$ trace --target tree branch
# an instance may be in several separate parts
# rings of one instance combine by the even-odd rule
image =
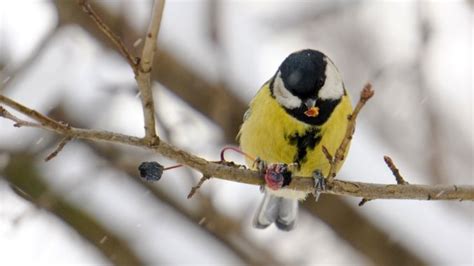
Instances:
[[[155,119],[154,102],[152,92],[151,73],[156,47],[157,38],[160,26],[165,0],[155,0],[153,6],[153,11],[151,15],[150,23],[147,32],[141,58],[139,63],[140,65],[135,77],[140,91],[140,96],[142,103],[145,125],[145,138],[152,142],[157,140],[155,125]]]
[[[195,169],[204,175],[237,182],[255,185],[264,185],[264,181],[260,176],[258,172],[246,169],[239,166],[232,166],[209,161],[184,151],[161,140],[158,144],[151,144],[145,139],[117,133],[71,127],[58,122],[20,104],[0,94],[0,102],[12,108],[41,123],[41,128],[51,131],[64,136],[69,136],[73,138],[124,144],[149,149],[183,164]],[[360,182],[353,182],[338,180],[329,180],[327,183],[327,190],[321,192],[325,193],[375,199],[408,199],[431,200],[474,200],[474,186],[463,185],[407,185],[376,184]],[[313,192],[315,184],[312,178],[295,176],[287,188],[308,192]]]
[[[165,0],[155,0],[153,6],[153,10],[144,45],[140,62],[141,71],[148,74],[150,74],[153,63],[154,56],[157,48],[156,44],[157,42],[157,38],[160,27],[163,12],[164,8]]]
[[[62,150],[72,139],[70,136],[65,136],[60,142],[54,151],[48,155],[45,159],[46,162],[49,161],[57,156]]]
[[[78,3],[87,14],[91,17],[101,31],[113,42],[117,50],[125,57],[135,74],[135,78],[137,82],[140,93],[140,97],[142,104],[144,118],[145,138],[151,143],[155,143],[159,141],[156,132],[155,126],[154,103],[152,92],[152,86],[150,73],[152,68],[153,60],[156,49],[156,40],[160,25],[164,4],[164,0],[156,0],[154,3],[150,21],[141,58],[137,60],[126,47],[120,38],[115,34],[92,8],[87,0],[78,0]]]
[[[31,122],[20,119],[13,115],[4,108],[1,105],[0,107],[0,117],[4,117],[4,118],[12,121],[15,122],[14,127],[20,127],[25,126],[37,128],[41,128],[41,125],[36,123]]]
[[[149,191],[155,199],[171,207],[175,211],[182,215],[195,226],[199,226],[212,237],[223,244],[228,248],[247,265],[285,265],[274,257],[274,254],[261,247],[248,238],[244,232],[242,232],[238,221],[226,215],[211,205],[208,199],[203,201],[207,203],[203,206],[194,208],[186,208],[183,202],[175,199],[168,194],[166,190],[147,182],[142,182],[136,175],[136,165],[140,163],[128,157],[126,160],[119,160],[121,157],[120,151],[116,149],[105,149],[96,144],[90,143],[89,146],[95,154],[106,161],[113,168],[124,173],[133,181],[138,185]]]
[[[108,38],[114,45],[119,52],[128,62],[136,74],[137,70],[137,61],[135,57],[128,49],[119,37],[119,36],[114,33],[108,26],[98,15],[92,8],[88,0],[77,0],[78,4],[83,10],[86,14],[90,16],[97,26]]]
[[[162,84],[168,89],[222,128],[226,137],[226,141],[233,142],[239,130],[243,115],[247,108],[247,103],[243,102],[235,93],[221,84],[217,85],[209,82],[198,75],[190,68],[175,58],[175,56],[163,47],[158,47],[155,57],[151,75],[154,80]],[[80,26],[90,34],[100,43],[107,46],[111,44],[110,40],[93,24],[91,20],[77,12],[75,3],[69,1],[55,0],[54,2],[58,12],[59,21],[60,25],[71,24],[76,24]],[[132,27],[126,17],[117,15],[106,8],[98,1],[94,6],[95,11],[100,14],[104,21],[117,22],[108,24],[114,32],[122,31],[127,33],[127,39],[132,40],[136,40],[140,38],[140,32],[136,28]],[[232,105],[232,109],[227,107]]]
[[[398,168],[397,168],[392,159],[388,156],[384,156],[384,160],[387,165],[390,169],[396,180],[397,184],[401,185],[405,185],[408,184],[401,175]]]
[[[193,186],[191,190],[187,196],[187,199],[189,199],[193,197],[195,193],[199,190],[202,185],[206,180],[210,179],[210,177],[205,175],[203,175],[199,181],[197,185]]]
[[[330,165],[330,169],[327,177],[327,181],[330,181],[334,179],[337,171],[340,167],[344,159],[349,144],[355,131],[356,119],[360,111],[365,104],[374,94],[371,84],[366,84],[361,93],[360,98],[357,104],[352,113],[348,118],[348,123],[345,135],[341,143],[336,151],[334,156],[331,156],[327,149],[324,146],[323,152],[329,161]]]

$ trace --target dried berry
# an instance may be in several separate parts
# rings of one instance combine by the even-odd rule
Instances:
[[[142,162],[138,168],[141,177],[145,179],[147,181],[159,181],[163,173],[164,167],[160,164],[156,162]]]

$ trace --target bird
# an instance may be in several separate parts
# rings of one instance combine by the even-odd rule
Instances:
[[[250,158],[257,158],[261,162],[265,162],[266,172],[265,177],[266,185],[262,188],[264,195],[253,220],[254,227],[263,229],[274,223],[279,230],[290,231],[295,227],[298,210],[298,201],[306,199],[308,193],[291,189],[285,187],[291,180],[291,175],[320,179],[329,173],[330,164],[322,149],[323,145],[330,154],[334,154],[344,137],[348,122],[348,118],[352,111],[351,99],[345,87],[340,73],[333,62],[326,55],[319,51],[311,49],[305,49],[291,53],[285,58],[274,75],[266,82],[262,86],[251,101],[247,110],[237,138],[242,152],[247,154],[246,163],[251,169],[258,170],[258,164]]]

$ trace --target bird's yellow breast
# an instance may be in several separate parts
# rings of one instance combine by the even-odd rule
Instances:
[[[263,160],[269,163],[285,163],[289,164],[293,163],[298,156],[304,155],[304,157],[300,162],[300,170],[294,174],[311,177],[314,170],[320,169],[326,177],[329,170],[329,164],[321,148],[324,145],[332,155],[333,155],[344,137],[348,121],[346,117],[352,113],[351,103],[348,95],[345,94],[327,121],[322,125],[318,127],[301,122],[287,113],[283,108],[272,96],[267,82],[259,91],[252,101],[248,113],[239,133],[239,138],[241,149],[248,154],[254,157],[258,157]],[[253,162],[247,161],[249,167]]]

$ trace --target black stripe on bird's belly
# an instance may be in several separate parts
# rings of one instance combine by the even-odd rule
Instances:
[[[301,134],[296,132],[287,136],[286,137],[290,145],[296,145],[297,151],[294,157],[294,163],[300,166],[307,161],[307,155],[308,151],[313,150],[318,145],[321,140],[321,131],[319,127],[311,127]]]

